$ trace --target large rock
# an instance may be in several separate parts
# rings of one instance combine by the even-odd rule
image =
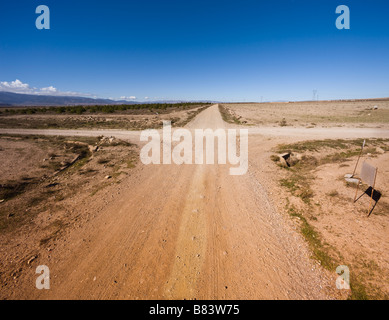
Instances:
[[[88,145],[89,150],[90,152],[94,152],[98,151],[99,147],[98,146]]]
[[[355,178],[345,178],[345,181],[352,184],[357,184],[359,183],[359,179]]]
[[[279,155],[280,159],[280,162],[281,166],[287,167],[291,167],[297,164],[301,159],[301,155],[292,153],[285,153]]]

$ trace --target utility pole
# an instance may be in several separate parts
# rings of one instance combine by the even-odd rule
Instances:
[[[317,91],[315,88],[313,91],[313,101],[317,100],[316,99]]]

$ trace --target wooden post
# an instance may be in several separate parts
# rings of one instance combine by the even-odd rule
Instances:
[[[364,140],[360,153],[358,157],[358,159],[352,175],[352,177],[354,176],[357,168],[357,166],[359,162],[360,158],[362,154],[362,152],[364,148],[365,144],[365,140]]]

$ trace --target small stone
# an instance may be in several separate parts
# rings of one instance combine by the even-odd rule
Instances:
[[[95,146],[89,145],[88,148],[90,152],[94,152],[98,151],[99,147],[97,146]]]
[[[30,258],[27,263],[29,266],[37,257],[38,256],[34,256]]]
[[[105,179],[109,179],[113,178],[109,175],[105,176]]]

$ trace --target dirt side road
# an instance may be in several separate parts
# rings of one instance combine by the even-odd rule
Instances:
[[[366,128],[338,127],[320,128],[322,127],[314,128],[282,127],[252,127],[231,125],[232,128],[244,128],[249,130],[249,135],[260,135],[270,137],[281,137],[311,139],[332,139],[355,138],[389,138],[389,129]],[[120,130],[113,129],[85,130],[47,129],[12,129],[0,128],[0,134],[14,134],[37,135],[68,136],[89,136],[93,137],[104,136],[113,136],[119,139],[123,139],[128,140],[134,143],[139,143],[140,131]],[[194,129],[202,121],[209,121],[203,118],[203,113],[200,118],[196,118],[190,123],[186,127]]]
[[[93,220],[83,227],[68,234],[48,257],[42,255],[20,279],[18,285],[6,292],[5,297],[11,299],[193,299],[325,299],[334,297],[328,293],[334,288],[334,278],[327,275],[312,259],[306,245],[287,217],[276,211],[263,184],[251,170],[253,160],[249,154],[249,171],[245,176],[229,176],[229,165],[140,165],[126,183],[117,201],[110,204]],[[189,124],[189,128],[223,128],[226,124],[222,121],[217,104],[202,112]],[[35,285],[35,268],[39,263],[50,267],[51,290],[36,290]]]

